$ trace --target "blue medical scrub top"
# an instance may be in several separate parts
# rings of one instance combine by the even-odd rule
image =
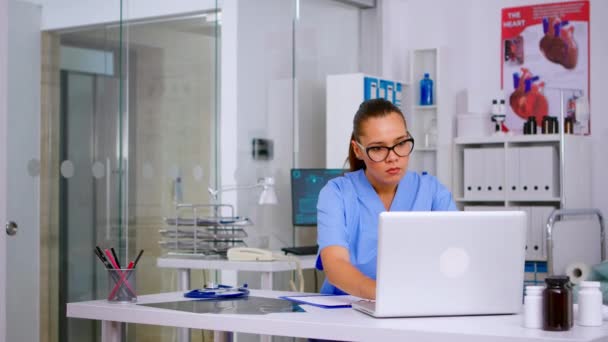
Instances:
[[[372,279],[376,279],[377,235],[379,213],[386,211],[380,198],[369,182],[362,169],[331,180],[320,192],[317,207],[317,220],[319,253],[316,264],[317,269],[324,270],[319,251],[328,246],[342,246],[349,250],[351,263],[361,272]],[[450,192],[433,176],[426,174],[420,175],[414,172],[407,172],[400,182],[389,211],[453,211],[457,209]],[[321,289],[321,293],[330,294],[344,294],[344,292],[329,283],[326,279]]]

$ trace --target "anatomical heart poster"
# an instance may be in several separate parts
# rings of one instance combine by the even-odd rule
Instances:
[[[510,131],[521,134],[525,124],[536,123],[538,133],[556,133],[564,129],[564,133],[590,134],[589,91],[589,17],[590,5],[588,1],[573,1],[502,9],[501,66],[501,85],[506,97],[507,113],[505,124]],[[549,117],[554,117],[557,125],[548,125]],[[563,111],[564,122],[557,121]]]

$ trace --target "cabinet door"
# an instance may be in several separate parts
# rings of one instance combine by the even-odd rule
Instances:
[[[524,147],[520,148],[519,158],[520,162],[520,194],[522,199],[531,200],[544,200],[556,198],[559,194],[558,177],[557,152],[556,148],[551,146],[536,146],[534,147]]]
[[[505,167],[506,177],[506,183],[507,199],[520,199],[520,164],[519,147],[508,147],[505,152],[506,154],[506,163]]]
[[[482,198],[490,200],[503,200],[504,196],[503,192],[504,184],[505,167],[504,162],[504,148],[483,148],[481,157],[484,165],[484,183],[482,186]]]
[[[481,167],[477,163],[477,155],[478,149],[466,148],[464,150],[464,198],[469,199],[474,199],[477,192],[476,189],[477,185],[476,182],[479,178],[476,176],[478,168]]]
[[[526,260],[536,260],[537,256],[536,255],[536,250],[534,246],[536,242],[534,238],[533,228],[534,226],[532,216],[532,207],[513,207],[512,210],[520,210],[526,212],[527,218],[526,242]]]
[[[535,177],[535,181],[532,185],[532,190],[535,194],[535,199],[547,199],[554,198],[559,196],[559,170],[557,150],[556,147],[548,146],[534,148],[533,155],[536,165],[534,173]]]

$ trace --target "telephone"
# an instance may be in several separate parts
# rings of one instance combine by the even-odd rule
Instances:
[[[272,251],[258,248],[246,247],[235,247],[228,249],[227,254],[228,260],[235,261],[271,261],[276,259]]]
[[[299,259],[293,256],[283,255],[269,250],[249,247],[233,247],[227,250],[227,259],[230,261],[264,261],[283,260],[291,262],[296,265],[296,270],[299,286],[297,289],[296,287],[294,279],[290,280],[290,285],[293,291],[304,292],[304,279]]]

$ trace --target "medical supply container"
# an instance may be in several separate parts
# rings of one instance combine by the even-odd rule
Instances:
[[[524,305],[524,327],[528,328],[541,329],[543,326],[543,308],[542,293],[545,288],[544,286],[526,286],[525,290]]]
[[[579,314],[578,325],[585,326],[601,326],[603,322],[602,303],[602,294],[600,290],[600,282],[596,281],[582,281],[579,285],[580,289],[578,294]]]
[[[420,105],[433,105],[433,82],[430,78],[430,77],[429,73],[425,73],[423,78],[420,82]]]
[[[573,326],[573,309],[572,294],[568,276],[553,276],[545,278],[546,286],[543,292],[543,330],[552,331],[567,331]]]

